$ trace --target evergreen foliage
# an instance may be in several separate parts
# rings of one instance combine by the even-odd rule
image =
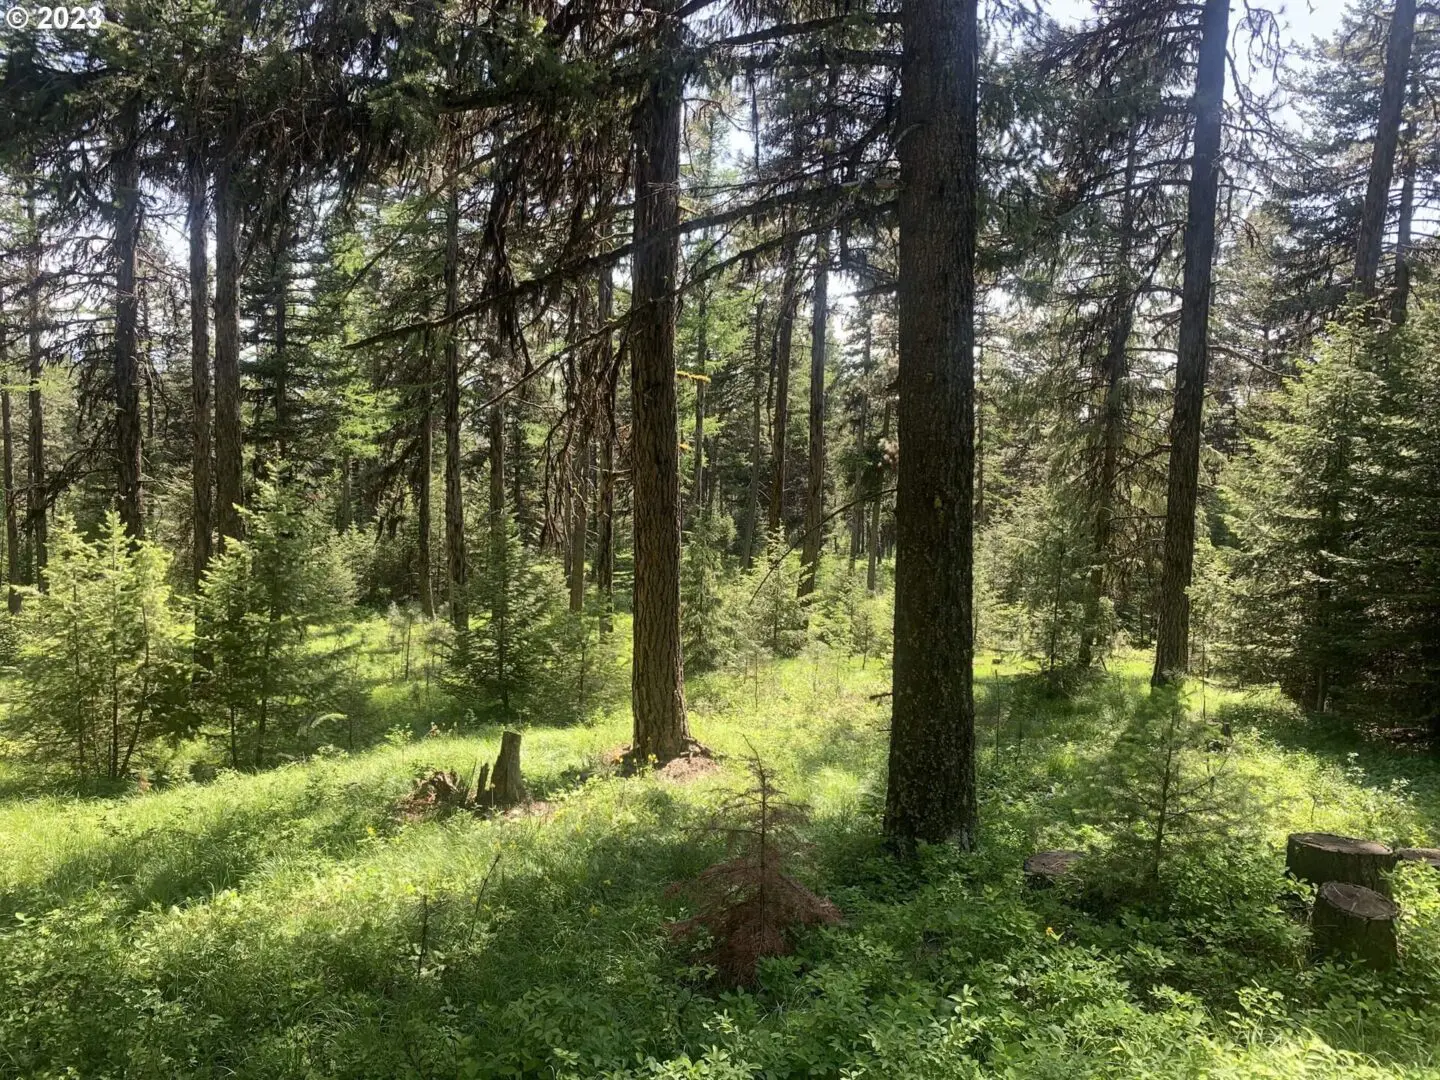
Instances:
[[[217,725],[231,766],[257,768],[274,763],[280,745],[303,744],[315,723],[332,714],[341,668],[337,654],[311,646],[316,632],[348,614],[354,582],[319,512],[302,494],[285,485],[269,482],[259,485],[255,510],[245,510],[246,539],[229,541],[203,582],[197,610],[197,651],[208,660],[200,689],[211,724]]]
[[[111,512],[93,540],[82,535],[71,520],[61,519],[52,533],[44,590],[31,592],[22,611],[15,669],[23,694],[7,725],[42,763],[67,767],[76,780],[117,780],[128,775],[160,736],[181,734],[188,725],[187,699],[191,637],[186,617],[169,590],[167,554],[152,543],[130,540],[118,515]]]

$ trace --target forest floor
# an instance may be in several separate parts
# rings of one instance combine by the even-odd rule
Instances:
[[[1384,977],[1306,959],[1306,930],[1280,904],[1285,833],[1310,828],[1419,844],[1440,837],[1440,761],[1316,726],[1268,694],[1207,690],[1206,717],[1231,721],[1235,736],[1222,765],[1247,791],[1244,820],[1207,831],[1202,819],[1148,891],[1100,898],[1025,889],[1020,862],[1036,848],[1105,848],[1115,834],[1112,763],[1144,694],[1146,666],[1140,658],[1061,699],[1034,673],[986,658],[977,668],[983,849],[974,855],[928,848],[911,867],[888,859],[878,841],[889,671],[880,663],[812,656],[691,681],[692,728],[723,766],[694,776],[622,777],[601,762],[629,734],[626,710],[571,728],[528,727],[522,752],[526,779],[544,812],[486,820],[468,814],[409,822],[395,808],[416,777],[439,767],[465,775],[497,751],[499,728],[418,737],[260,772],[106,798],[7,795],[0,803],[0,1077],[745,1077],[1440,1076],[1440,874],[1408,868],[1397,882],[1404,964]],[[789,796],[809,802],[811,859],[796,872],[840,907],[844,924],[803,935],[797,955],[765,963],[754,992],[718,991],[693,946],[675,942],[666,925],[687,909],[665,890],[717,859],[722,841],[704,830],[724,795],[747,782],[744,761],[752,746],[776,769]],[[375,693],[393,704],[430,691],[389,682]]]

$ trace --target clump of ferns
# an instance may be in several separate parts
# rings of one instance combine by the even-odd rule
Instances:
[[[671,933],[682,940],[705,930],[709,939],[706,956],[720,981],[731,987],[753,986],[756,980],[758,964],[764,958],[788,955],[794,951],[796,933],[803,928],[840,923],[838,907],[796,880],[786,871],[805,848],[797,833],[808,814],[804,805],[789,800],[776,784],[773,772],[752,749],[748,761],[751,784],[723,801],[707,830],[725,836],[728,855],[691,880],[673,884],[667,892],[687,896],[698,909],[692,917],[671,923]]]

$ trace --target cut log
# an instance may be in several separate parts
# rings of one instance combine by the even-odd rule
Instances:
[[[1294,877],[1318,886],[1327,882],[1344,882],[1362,886],[1388,896],[1392,893],[1387,873],[1395,867],[1396,855],[1390,848],[1377,842],[1325,833],[1296,833],[1289,836],[1287,844],[1287,869]]]
[[[1049,888],[1068,876],[1083,857],[1083,853],[1071,850],[1054,850],[1035,853],[1025,859],[1023,865],[1026,885],[1033,889],[1042,889]]]
[[[1395,928],[1398,908],[1392,901],[1371,889],[1345,882],[1327,882],[1320,886],[1311,918],[1312,938],[1315,950],[1322,955],[1355,957],[1374,969],[1383,970],[1393,967],[1399,957]]]
[[[493,806],[510,807],[526,801],[527,795],[523,784],[520,763],[521,734],[506,730],[502,735],[501,749],[492,773],[491,799]]]
[[[1424,863],[1437,870],[1440,870],[1440,848],[1401,848],[1394,851],[1398,860]]]

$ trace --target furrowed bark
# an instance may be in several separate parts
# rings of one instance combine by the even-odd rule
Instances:
[[[1368,300],[1375,295],[1380,260],[1390,199],[1390,193],[1415,30],[1416,0],[1396,0],[1388,35],[1380,104],[1364,203],[1357,237],[1353,292],[1362,299]]]
[[[661,49],[658,68],[637,107],[636,126],[634,255],[632,304],[635,315],[630,336],[633,446],[634,548],[634,659],[632,690],[634,721],[632,753],[637,763],[668,761],[683,752],[690,741],[686,712],[680,632],[680,537],[676,383],[674,345],[679,207],[679,149],[682,114],[682,78],[667,58],[673,50]],[[662,37],[677,46],[681,26],[667,4]]]
[[[209,309],[209,267],[207,246],[208,178],[202,157],[197,150],[189,162],[190,187],[187,220],[189,247],[189,281],[191,350],[192,445],[192,579],[197,592],[212,558],[213,502]]]
[[[1203,405],[1208,369],[1208,330],[1218,188],[1229,0],[1206,0],[1202,18],[1202,33],[1194,101],[1194,148],[1184,244],[1184,265],[1174,405],[1171,423],[1166,516],[1157,624],[1157,644],[1152,683],[1160,687],[1183,677],[1189,666],[1189,587],[1192,580]]]
[[[829,237],[827,233],[817,238],[811,335],[811,358],[809,378],[809,435],[807,493],[802,551],[802,569],[798,590],[801,596],[811,595],[815,589],[823,529],[825,464],[825,389],[826,339],[828,327],[828,283]]]
[[[966,850],[976,845],[978,823],[974,753],[972,573],[974,273],[978,183],[977,94],[978,38],[975,0],[907,0],[902,9],[905,60],[902,71],[899,226],[899,435],[893,707],[884,826],[887,837],[902,851],[911,851],[917,841],[953,841]]]
[[[216,171],[214,187],[216,249],[215,262],[214,430],[215,458],[216,518],[219,545],[222,551],[227,538],[242,538],[243,526],[240,508],[243,503],[243,454],[241,412],[239,301],[238,291],[240,206],[229,160],[222,160]]]

